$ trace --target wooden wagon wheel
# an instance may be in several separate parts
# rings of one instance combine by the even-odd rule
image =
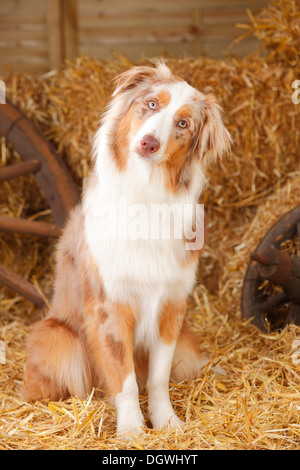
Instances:
[[[0,169],[0,182],[20,176],[32,173],[39,185],[51,209],[55,223],[51,224],[23,219],[12,218],[4,216],[0,216],[0,231],[35,235],[45,237],[58,237],[65,222],[70,209],[79,202],[79,194],[71,177],[66,167],[52,146],[33,123],[16,107],[7,99],[6,104],[0,105],[0,136],[4,136],[19,154],[22,159],[21,163],[8,166]],[[44,306],[44,300],[35,287],[29,282],[23,279],[7,267],[0,265],[0,283],[25,297],[40,306]]]
[[[250,255],[251,260],[248,265],[244,280],[241,303],[242,313],[245,318],[249,319],[263,331],[267,332],[269,328],[277,329],[291,322],[300,325],[300,259],[299,255],[300,245],[300,204],[281,217],[269,230],[259,243],[254,253]],[[295,255],[283,250],[282,246],[292,240],[296,241],[299,248]],[[266,284],[269,290],[263,289]]]

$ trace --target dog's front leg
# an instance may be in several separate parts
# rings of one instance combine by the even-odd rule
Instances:
[[[131,371],[123,381],[121,390],[115,395],[114,402],[117,413],[117,435],[122,438],[131,439],[132,435],[139,435],[141,432],[144,425],[144,421],[139,404],[138,387],[134,370],[132,369]]]
[[[149,416],[154,428],[173,427],[179,426],[183,423],[176,415],[171,404],[169,394],[169,383],[170,375],[176,342],[180,332],[186,308],[185,302],[175,302],[167,304],[161,312],[159,330],[159,334],[150,351],[149,358],[149,374],[147,383]]]
[[[135,317],[129,305],[114,304],[101,308],[95,309],[91,319],[87,324],[87,332],[98,374],[110,398],[116,407],[117,415],[117,437],[130,438],[132,434],[137,435],[141,433],[144,422],[139,403],[138,387],[135,374],[134,367],[132,342]]]

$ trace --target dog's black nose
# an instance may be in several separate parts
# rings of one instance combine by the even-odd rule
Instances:
[[[150,135],[145,135],[140,142],[140,146],[142,151],[146,154],[151,154],[155,153],[159,150],[160,146],[160,142],[153,136],[149,134]]]

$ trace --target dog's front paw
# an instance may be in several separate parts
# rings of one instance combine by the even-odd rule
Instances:
[[[176,428],[180,429],[184,426],[184,422],[177,417],[173,410],[169,410],[168,412],[159,413],[155,412],[150,415],[151,422],[154,428],[159,430],[165,428],[165,427],[170,428]]]
[[[117,425],[117,429],[116,438],[129,441],[135,440],[143,431],[144,425],[144,420],[141,413],[137,412],[127,416],[127,417],[122,416],[122,419],[118,419]]]
[[[129,425],[128,426],[117,428],[116,438],[122,440],[129,441],[133,441],[141,435],[143,431],[143,427],[142,426],[138,427]]]

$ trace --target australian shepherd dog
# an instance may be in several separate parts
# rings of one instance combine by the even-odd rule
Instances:
[[[93,148],[94,165],[84,187],[82,201],[71,213],[56,250],[56,267],[54,291],[49,311],[45,318],[34,325],[27,344],[28,361],[25,369],[24,392],[28,400],[57,400],[72,396],[86,397],[95,386],[105,390],[115,406],[117,415],[117,434],[123,436],[138,435],[145,425],[139,402],[139,386],[144,383],[147,388],[149,418],[154,428],[173,427],[181,424],[172,407],[169,395],[169,379],[180,381],[198,376],[204,363],[193,332],[185,319],[186,301],[194,286],[201,243],[194,243],[197,236],[203,232],[203,217],[195,216],[201,193],[206,183],[205,171],[209,162],[229,150],[231,138],[222,121],[222,112],[213,95],[205,95],[172,73],[165,63],[159,61],[152,67],[141,66],[130,69],[117,78],[113,96],[94,139]],[[192,217],[180,214],[177,221],[183,219],[180,236],[172,232],[167,236],[161,236],[162,229],[169,227],[171,218],[165,214],[169,207],[192,207]],[[160,215],[149,222],[149,213],[153,206],[166,208]]]

